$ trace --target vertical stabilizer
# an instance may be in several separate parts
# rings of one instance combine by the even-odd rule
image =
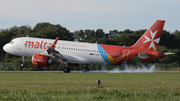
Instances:
[[[156,51],[157,49],[157,47],[159,43],[163,28],[164,24],[165,24],[165,20],[156,20],[156,22],[147,30],[135,44],[130,47],[136,48],[140,48],[142,49]]]

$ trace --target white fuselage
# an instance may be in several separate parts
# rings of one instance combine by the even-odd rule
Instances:
[[[57,44],[56,45],[55,50],[64,55],[71,56],[70,58],[75,58],[79,60],[73,63],[85,63],[92,64],[90,63],[97,64],[107,64],[101,56],[98,50],[98,44],[94,44],[79,42],[66,41],[58,40]],[[52,45],[54,41],[55,40],[40,38],[22,37],[18,38],[13,39],[10,43],[9,43],[4,46],[3,49],[7,52],[14,55],[20,56],[31,57],[35,54],[47,54],[47,51],[48,47]]]

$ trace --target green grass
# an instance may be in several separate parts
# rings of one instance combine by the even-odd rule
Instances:
[[[8,101],[10,100],[37,101],[71,101],[69,100],[78,101],[97,101],[101,100],[114,101],[124,100],[137,101],[179,101],[180,99],[180,72],[170,71],[168,72],[142,73],[73,73],[67,74],[60,72],[8,72],[10,73],[2,72],[0,74],[0,100],[4,100]],[[101,88],[96,88],[96,82],[98,79],[101,80]]]

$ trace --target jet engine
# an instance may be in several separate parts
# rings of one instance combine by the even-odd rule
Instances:
[[[34,54],[32,57],[32,61],[33,65],[40,66],[49,67],[52,63],[52,58],[46,55],[40,54]]]

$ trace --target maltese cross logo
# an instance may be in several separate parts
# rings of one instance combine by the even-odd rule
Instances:
[[[142,43],[152,42],[151,43],[148,49],[152,48],[151,47],[155,50],[156,50],[155,45],[156,42],[158,44],[160,40],[160,38],[157,38],[155,39],[156,34],[158,30],[157,30],[153,33],[150,29],[150,33],[151,37],[147,37],[146,35],[143,36],[147,39]],[[152,38],[152,39],[151,40],[151,38]],[[154,42],[155,42],[155,43],[154,44]]]

